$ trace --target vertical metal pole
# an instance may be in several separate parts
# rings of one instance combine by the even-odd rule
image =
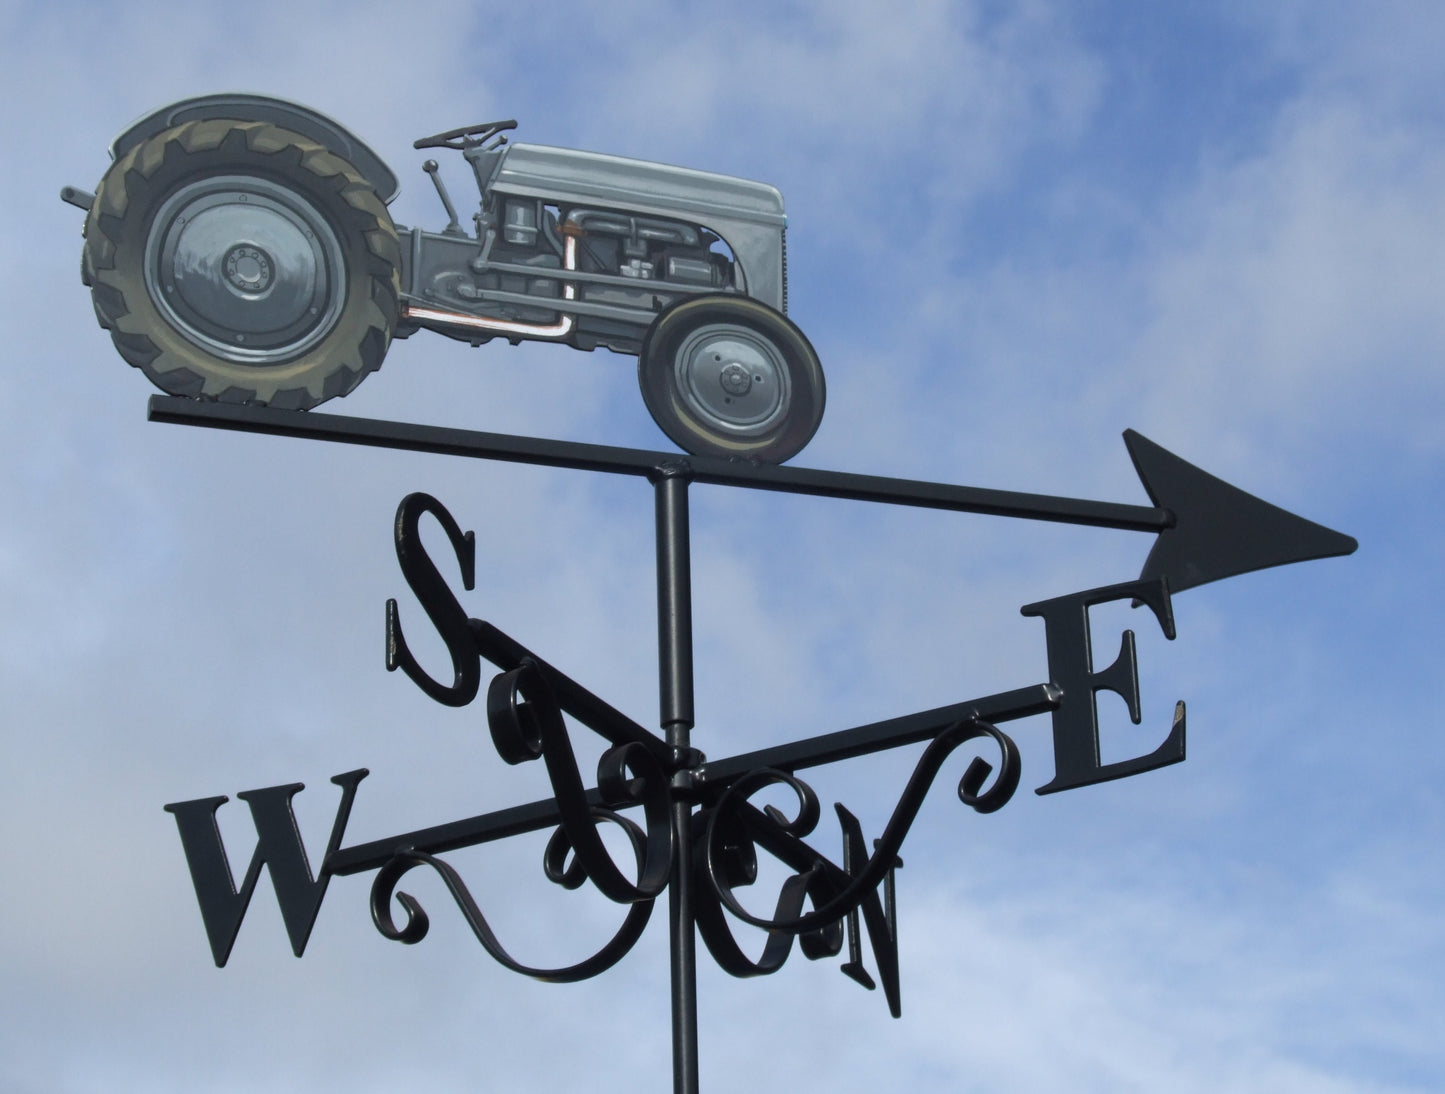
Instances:
[[[656,496],[658,605],[660,676],[661,726],[669,736],[680,735],[681,741],[671,742],[676,747],[687,748],[689,732],[694,724],[688,490],[689,483],[685,473],[661,473],[654,481]]]
[[[691,803],[689,799],[693,763],[689,732],[694,725],[688,480],[684,470],[662,469],[655,479],[661,725],[680,768],[674,776],[671,820],[675,852],[669,888],[669,914],[674,1094],[697,1094],[699,1087],[694,909],[691,890]]]

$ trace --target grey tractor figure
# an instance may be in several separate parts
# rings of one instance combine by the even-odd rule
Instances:
[[[785,216],[781,192],[769,185],[712,173],[583,151],[507,141],[514,120],[470,126],[418,140],[414,147],[455,150],[471,168],[481,201],[464,228],[433,159],[424,164],[449,219],[439,232],[394,225],[387,207],[400,190],[395,174],[366,145],[337,123],[306,107],[265,96],[228,94],[187,99],[148,115],[123,132],[110,148],[113,162],[93,196],[67,187],[61,196],[87,210],[82,267],[98,318],[122,356],[167,393],[303,410],[348,392],[381,365],[392,340],[426,329],[472,343],[535,340],[637,356],[642,397],[661,430],[688,453],[781,462],[797,454],[815,433],[824,411],[825,383],[816,352],[786,313]]]

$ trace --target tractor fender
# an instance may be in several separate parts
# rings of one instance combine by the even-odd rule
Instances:
[[[352,164],[372,186],[385,203],[391,204],[401,189],[396,175],[364,142],[334,120],[308,107],[275,97],[243,93],[221,93],[186,99],[166,106],[139,119],[113,141],[110,150],[112,159],[118,159],[136,145],[168,129],[186,122],[220,118],[271,123],[314,141]]]

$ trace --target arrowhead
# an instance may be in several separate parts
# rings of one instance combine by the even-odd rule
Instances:
[[[1144,566],[1140,579],[1167,578],[1171,593],[1247,572],[1306,560],[1352,554],[1358,545],[1356,540],[1276,507],[1197,468],[1130,429],[1123,436],[1139,476],[1154,505],[1172,511],[1176,523],[1160,532]]]

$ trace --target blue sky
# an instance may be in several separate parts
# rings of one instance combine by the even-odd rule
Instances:
[[[446,223],[411,140],[485,118],[518,117],[520,139],[649,158],[766,180],[787,196],[791,315],[817,346],[829,380],[828,416],[798,465],[1145,503],[1119,435],[1130,427],[1232,483],[1361,540],[1357,555],[1235,578],[1178,595],[1175,643],[1120,604],[1096,613],[1098,649],[1138,629],[1145,722],[1104,709],[1106,757],[1152,750],[1178,698],[1189,704],[1188,762],[1138,778],[1049,797],[1048,720],[1016,723],[1025,787],[1004,811],[979,817],[952,800],[947,767],[906,843],[900,879],[903,1020],[822,961],[739,982],[704,962],[699,984],[703,1089],[1407,1092],[1442,1088],[1442,750],[1437,726],[1444,436],[1445,11],[1430,3],[883,3],[323,4],[28,3],[0,0],[0,113],[5,384],[0,405],[0,725],[3,729],[0,1086],[17,1091],[668,1089],[667,958],[662,916],[617,970],[580,986],[537,985],[499,969],[474,945],[439,885],[415,884],[435,926],[419,947],[389,944],[369,925],[364,878],[333,883],[304,959],[293,959],[264,879],[226,970],[213,968],[167,802],[303,780],[296,811],[317,860],[336,800],[329,776],[367,765],[347,837],[366,840],[540,797],[541,773],[500,764],[474,710],[442,709],[382,664],[383,602],[406,593],[388,535],[396,502],[413,489],[435,493],[478,538],[478,588],[463,601],[646,724],[657,718],[650,492],[585,476],[146,424],[147,382],[114,353],[78,280],[80,213],[55,198],[62,184],[94,189],[111,139],[138,116],[175,99],[226,88],[273,93],[316,106],[358,132],[402,177],[395,221],[435,229]],[[699,746],[716,757],[1045,679],[1043,628],[1020,605],[1136,576],[1148,537],[693,488]],[[423,334],[395,346],[378,374],[328,411],[665,449],[640,400],[630,358],[542,346],[471,348]],[[540,876],[540,844],[524,841],[454,857],[509,947],[525,959],[573,961],[620,919],[605,899],[557,892]],[[901,753],[816,773],[818,793],[880,831],[915,756]],[[235,859],[254,839],[235,802],[219,814]]]

